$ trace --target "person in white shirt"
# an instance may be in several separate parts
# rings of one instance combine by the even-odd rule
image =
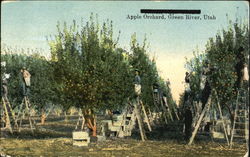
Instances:
[[[7,74],[6,71],[6,62],[1,62],[2,69],[4,72],[2,76],[2,95],[6,100],[8,93],[8,88],[7,86],[8,82],[9,77],[10,79],[10,74]]]
[[[30,82],[31,76],[31,75],[28,70],[24,67],[21,69],[22,82],[23,94],[25,96],[27,96],[28,95],[30,90],[29,89],[31,85],[31,80]]]

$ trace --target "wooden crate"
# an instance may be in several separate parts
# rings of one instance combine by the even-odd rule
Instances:
[[[75,131],[77,132],[73,132],[73,145],[76,146],[88,146],[88,145],[90,142],[90,138],[88,133],[83,131]]]
[[[223,132],[219,132],[213,131],[212,134],[213,138],[224,139],[225,137],[224,133]]]

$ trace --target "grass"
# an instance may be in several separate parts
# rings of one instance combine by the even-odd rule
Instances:
[[[208,139],[197,138],[194,144],[190,146],[186,145],[180,132],[172,132],[172,130],[167,127],[153,128],[153,132],[147,132],[148,140],[144,142],[140,141],[139,132],[135,131],[132,137],[123,139],[109,139],[105,141],[92,143],[87,147],[77,147],[72,145],[72,132],[74,129],[76,123],[75,119],[71,118],[68,123],[61,121],[56,121],[52,120],[47,122],[44,126],[38,125],[39,129],[34,131],[34,135],[29,128],[23,128],[20,133],[16,132],[12,135],[7,132],[2,132],[0,150],[0,154],[3,154],[17,157],[19,156],[38,157],[36,156],[45,157],[89,157],[157,157],[161,156],[166,157],[211,157],[231,157],[244,156],[246,149],[245,144],[237,144],[231,149],[227,146],[225,142],[213,142]]]

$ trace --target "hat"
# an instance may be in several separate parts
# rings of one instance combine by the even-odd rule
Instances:
[[[4,61],[2,61],[1,64],[1,66],[5,67],[6,66],[6,62]]]
[[[240,52],[244,51],[244,49],[241,45],[241,47],[239,47],[238,51]]]

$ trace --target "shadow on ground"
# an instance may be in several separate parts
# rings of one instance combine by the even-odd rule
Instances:
[[[35,130],[33,135],[29,128],[23,128],[20,133],[15,131],[13,135],[6,131],[2,131],[1,138],[0,154],[3,154],[17,157],[20,156],[28,156],[30,157],[35,156],[52,157],[56,156],[65,157],[135,157],[157,157],[161,156],[168,157],[211,157],[209,156],[230,157],[242,156],[245,154],[246,148],[245,144],[238,144],[233,147],[233,149],[229,149],[225,142],[214,142],[207,138],[202,139],[199,136],[191,146],[186,145],[186,143],[183,139],[182,127],[179,123],[166,126],[162,126],[155,128],[154,127],[152,132],[146,131],[148,140],[144,142],[141,141],[139,132],[135,130],[132,136],[124,139],[112,138],[106,140],[106,141],[90,143],[89,147],[77,147],[72,145],[72,131],[75,129],[76,119],[70,119],[67,123],[62,120],[56,122],[55,120],[47,121],[45,125],[38,125],[39,130]]]

